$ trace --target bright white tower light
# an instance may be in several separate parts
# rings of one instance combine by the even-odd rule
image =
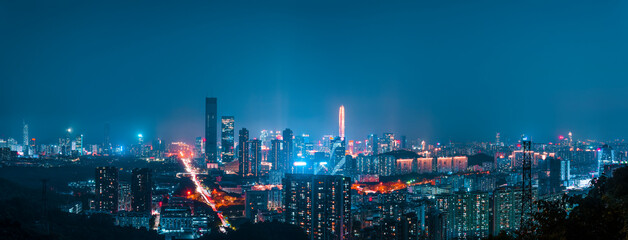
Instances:
[[[342,140],[343,139],[345,138],[345,110],[343,105],[341,105],[339,111],[339,134]]]

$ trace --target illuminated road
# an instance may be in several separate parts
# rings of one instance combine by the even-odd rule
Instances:
[[[226,221],[221,213],[217,211],[216,205],[212,201],[210,193],[203,187],[197,177],[196,173],[191,165],[189,158],[181,158],[182,161],[185,167],[186,172],[189,174],[190,178],[194,183],[196,187],[196,192],[200,193],[204,202],[209,206],[216,212],[218,217],[221,221],[221,225],[220,229],[222,232],[226,232],[226,228],[231,225]]]

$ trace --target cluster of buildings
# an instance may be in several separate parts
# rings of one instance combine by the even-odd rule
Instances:
[[[191,159],[200,175],[218,185],[218,189],[241,198],[241,208],[219,209],[229,219],[243,219],[254,222],[280,221],[299,226],[312,240],[335,239],[384,239],[399,240],[422,239],[478,239],[519,229],[522,219],[522,169],[525,153],[531,155],[533,199],[558,199],[564,194],[576,194],[588,186],[589,181],[611,168],[628,162],[628,151],[622,142],[615,141],[603,143],[591,140],[575,141],[571,133],[554,142],[534,144],[529,152],[524,152],[520,140],[504,141],[498,132],[494,142],[453,143],[430,143],[420,139],[411,139],[391,133],[371,134],[360,140],[350,140],[345,135],[345,108],[339,108],[339,130],[337,135],[327,135],[315,140],[305,133],[297,134],[291,129],[262,131],[258,136],[245,127],[236,128],[235,116],[218,116],[216,98],[206,98],[205,136],[196,138],[195,144],[176,142],[165,144],[159,138],[147,144],[139,134],[137,144],[125,147],[111,145],[107,132],[104,143],[87,148],[81,135],[71,135],[71,130],[50,152],[28,137],[28,125],[24,128],[25,136],[22,145],[13,139],[0,140],[0,161],[6,162],[16,158],[31,158],[52,155],[76,157],[82,155],[128,155],[143,159],[174,158]],[[74,183],[94,187],[95,195],[89,206],[64,205],[68,212],[92,211],[113,214],[118,225],[152,229],[181,238],[195,238],[210,231],[210,227],[223,217],[206,204],[189,197],[166,194],[151,194],[160,187],[154,185],[149,169],[133,169],[130,182],[119,181],[119,169],[112,167],[98,167],[94,182]],[[220,194],[211,193],[214,201],[223,201]]]

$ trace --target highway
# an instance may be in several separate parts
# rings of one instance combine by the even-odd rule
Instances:
[[[211,198],[210,194],[202,185],[198,179],[197,174],[194,168],[191,164],[191,160],[188,158],[181,158],[182,162],[185,167],[185,171],[189,174],[190,178],[194,183],[196,187],[196,192],[202,196],[203,201],[215,211],[217,215],[221,222],[220,230],[223,232],[226,232],[226,230],[230,225],[223,216],[221,212],[218,211],[215,204]]]

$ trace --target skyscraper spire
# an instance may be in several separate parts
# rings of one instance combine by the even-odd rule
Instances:
[[[339,111],[339,135],[343,140],[345,137],[345,112],[344,107],[345,106],[341,105]]]

